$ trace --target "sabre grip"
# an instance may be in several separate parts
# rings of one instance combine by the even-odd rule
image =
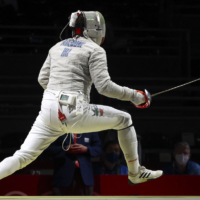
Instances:
[[[141,109],[148,108],[150,105],[151,98],[150,94],[146,89],[145,92],[141,91],[136,90],[138,91],[136,92],[142,93],[140,94],[144,95],[145,99],[145,103],[144,104],[136,105],[132,102],[135,107]]]

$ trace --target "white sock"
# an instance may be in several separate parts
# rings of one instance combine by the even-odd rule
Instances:
[[[20,169],[20,162],[18,157],[11,156],[13,157],[9,157],[5,159],[1,162],[0,163],[0,179],[4,179],[3,178],[8,176],[12,174],[19,169]]]
[[[139,173],[138,172],[138,168],[140,164],[139,165],[138,154],[138,144],[135,130],[133,126],[132,126],[128,128],[123,130],[118,131],[118,137],[120,146],[124,154],[126,162],[127,162],[128,170],[133,174]]]

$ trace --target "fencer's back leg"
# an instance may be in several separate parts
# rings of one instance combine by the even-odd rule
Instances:
[[[14,155],[3,160],[0,164],[0,179],[1,179],[8,176],[16,171],[25,167],[36,159],[46,148],[60,136],[64,134],[64,132],[60,131],[54,131],[46,129],[45,128],[42,123],[41,123],[36,120],[36,122],[33,126],[27,137],[19,150],[14,153]]]

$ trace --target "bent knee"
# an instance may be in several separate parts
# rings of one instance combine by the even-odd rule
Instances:
[[[132,123],[131,115],[128,113],[124,112],[120,112],[118,116],[118,125],[114,128],[118,130],[121,129],[125,128],[131,125]]]

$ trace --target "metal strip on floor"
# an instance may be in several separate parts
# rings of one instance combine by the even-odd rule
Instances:
[[[153,199],[160,200],[158,199],[165,200],[175,200],[179,199],[184,200],[200,200],[200,196],[94,196],[79,196],[81,197],[75,196],[57,196],[59,197],[51,196],[2,196],[1,195],[0,200],[14,200],[18,199],[25,200],[62,200],[62,199],[69,200],[79,200],[83,199],[92,200],[129,200],[137,200],[135,199],[142,200],[146,200]]]

